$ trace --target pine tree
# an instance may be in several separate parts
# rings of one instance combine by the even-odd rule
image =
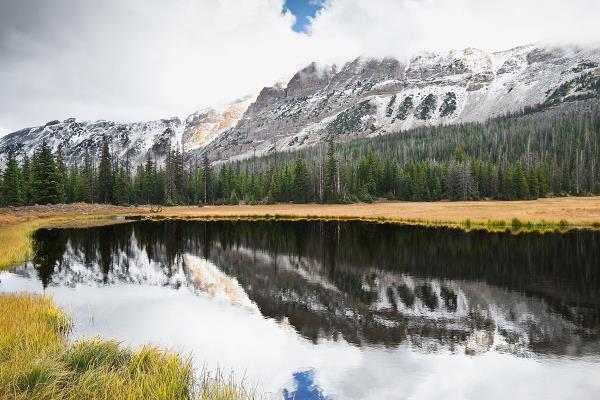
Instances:
[[[67,168],[64,161],[62,154],[62,147],[59,145],[56,152],[56,163],[58,179],[59,195],[59,202],[64,203],[66,200],[66,195],[67,173]]]
[[[31,195],[31,181],[32,177],[30,159],[25,155],[23,159],[22,168],[21,167],[22,173],[22,188],[24,203],[30,205],[32,200]]]
[[[2,196],[4,204],[10,206],[19,206],[24,204],[23,189],[21,170],[19,167],[17,162],[13,153],[9,152],[5,171],[4,171],[2,179]]]
[[[104,135],[102,142],[102,149],[98,173],[98,200],[103,203],[110,203],[112,200],[112,164],[109,146],[107,137]]]
[[[211,189],[211,170],[210,163],[206,154],[203,155],[202,170],[203,189],[204,197],[204,204],[208,204],[212,199],[211,194],[212,196]]]
[[[41,145],[34,154],[31,164],[32,182],[32,202],[38,204],[55,204],[60,202],[62,194],[59,174],[57,170],[56,163],[52,154],[51,150],[46,141],[43,141]]]
[[[329,203],[334,203],[337,199],[337,189],[336,185],[337,167],[337,162],[335,158],[335,149],[332,135],[328,140],[328,144],[327,159],[324,172],[325,176],[324,187],[324,202]]]
[[[121,166],[118,171],[115,178],[114,193],[113,192],[114,199],[114,203],[118,205],[128,205],[130,198],[130,183],[127,175],[124,166]]]
[[[308,199],[309,172],[306,163],[302,157],[296,156],[293,163],[293,200],[298,203],[306,203]]]
[[[83,201],[89,203],[93,203],[95,200],[95,175],[94,166],[88,150],[86,149],[83,168],[82,172],[82,176],[85,183],[83,194]]]

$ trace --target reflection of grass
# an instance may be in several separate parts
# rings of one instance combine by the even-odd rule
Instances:
[[[244,399],[253,397],[231,379],[223,379],[219,373],[215,378],[205,374],[201,379],[195,380],[190,359],[182,358],[177,354],[150,346],[145,346],[136,351],[123,347],[117,342],[97,339],[79,340],[71,344],[65,338],[70,324],[67,316],[46,297],[22,294],[18,295],[2,294],[0,301],[0,399],[54,399],[58,400],[95,399]]]

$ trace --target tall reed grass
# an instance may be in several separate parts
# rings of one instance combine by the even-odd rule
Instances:
[[[68,317],[54,305],[49,297],[24,294],[1,294],[0,301],[0,399],[63,400],[127,400],[150,399],[162,400],[229,399],[233,400],[255,398],[233,379],[225,379],[219,374],[215,377],[205,373],[200,377],[195,376],[191,359],[153,346],[145,346],[140,349],[132,350],[115,341],[96,339],[78,340],[70,344],[67,338],[70,325]]]

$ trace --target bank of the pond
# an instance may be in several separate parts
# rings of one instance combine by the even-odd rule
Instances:
[[[121,207],[106,205],[71,204],[67,205],[33,206],[9,208],[0,208],[0,270],[6,269],[31,258],[31,248],[30,235],[36,230],[43,227],[58,227],[93,226],[123,222],[113,217],[131,213],[132,209],[128,207]],[[146,213],[148,208],[138,208],[136,212]]]
[[[582,197],[580,198],[551,198],[526,201],[484,201],[450,202],[381,202],[369,204],[293,204],[217,206],[191,207],[187,206],[165,208],[161,213],[145,217],[154,219],[165,218],[192,219],[210,220],[215,219],[252,220],[354,220],[384,223],[399,223],[411,225],[460,228],[465,230],[510,231],[516,233],[530,232],[565,231],[572,229],[600,229],[600,197]]]
[[[143,398],[188,399],[193,391],[193,378],[191,362],[174,354],[149,346],[135,351],[125,348],[113,341],[105,341],[98,339],[77,341],[71,344],[67,340],[69,321],[67,316],[46,297],[23,294],[14,295],[6,294],[0,297],[0,355],[0,397],[6,399],[139,399]]]
[[[95,399],[99,400],[170,399],[248,399],[254,397],[230,379],[205,375],[198,377],[194,372],[191,360],[176,353],[148,345],[134,351],[114,341],[98,339],[80,340],[73,342],[68,341],[69,317],[53,304],[49,297],[25,294],[1,294],[0,300],[0,399],[44,399],[64,400]]]
[[[5,269],[28,259],[31,254],[29,235],[39,227],[64,227],[91,226],[126,222],[114,216],[127,216],[156,219],[165,218],[198,219],[283,219],[287,220],[310,219],[337,220],[356,220],[397,223],[416,225],[457,227],[463,229],[483,229],[493,231],[510,229],[515,232],[534,231],[563,230],[582,228],[600,229],[600,197],[571,197],[549,198],[526,201],[477,201],[455,202],[381,202],[370,204],[290,204],[219,206],[186,206],[166,207],[158,212],[153,211],[151,206],[122,207],[107,205],[74,204],[47,206],[35,206],[0,209],[0,269]]]

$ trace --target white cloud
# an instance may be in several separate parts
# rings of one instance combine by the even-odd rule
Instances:
[[[0,3],[0,126],[10,130],[73,116],[85,119],[145,120],[186,114],[199,108],[255,92],[282,76],[288,76],[311,61],[340,62],[362,55],[403,57],[413,51],[436,50],[474,46],[491,51],[537,41],[575,41],[581,43],[599,40],[600,1],[594,0],[532,0],[528,1],[454,0],[325,0],[325,7],[313,20],[309,35],[296,33],[290,30],[295,18],[289,13],[281,14],[283,0],[106,0],[98,3],[71,0],[22,0]]]
[[[455,48],[476,47],[489,51],[503,50],[523,44],[543,42],[562,44],[568,43],[587,44],[600,44],[600,2],[596,0],[507,0],[380,0],[373,1],[352,0],[329,0],[328,5],[312,23],[311,33],[324,47],[339,48],[356,53],[367,53],[371,55],[403,57],[417,51],[442,51]]]

